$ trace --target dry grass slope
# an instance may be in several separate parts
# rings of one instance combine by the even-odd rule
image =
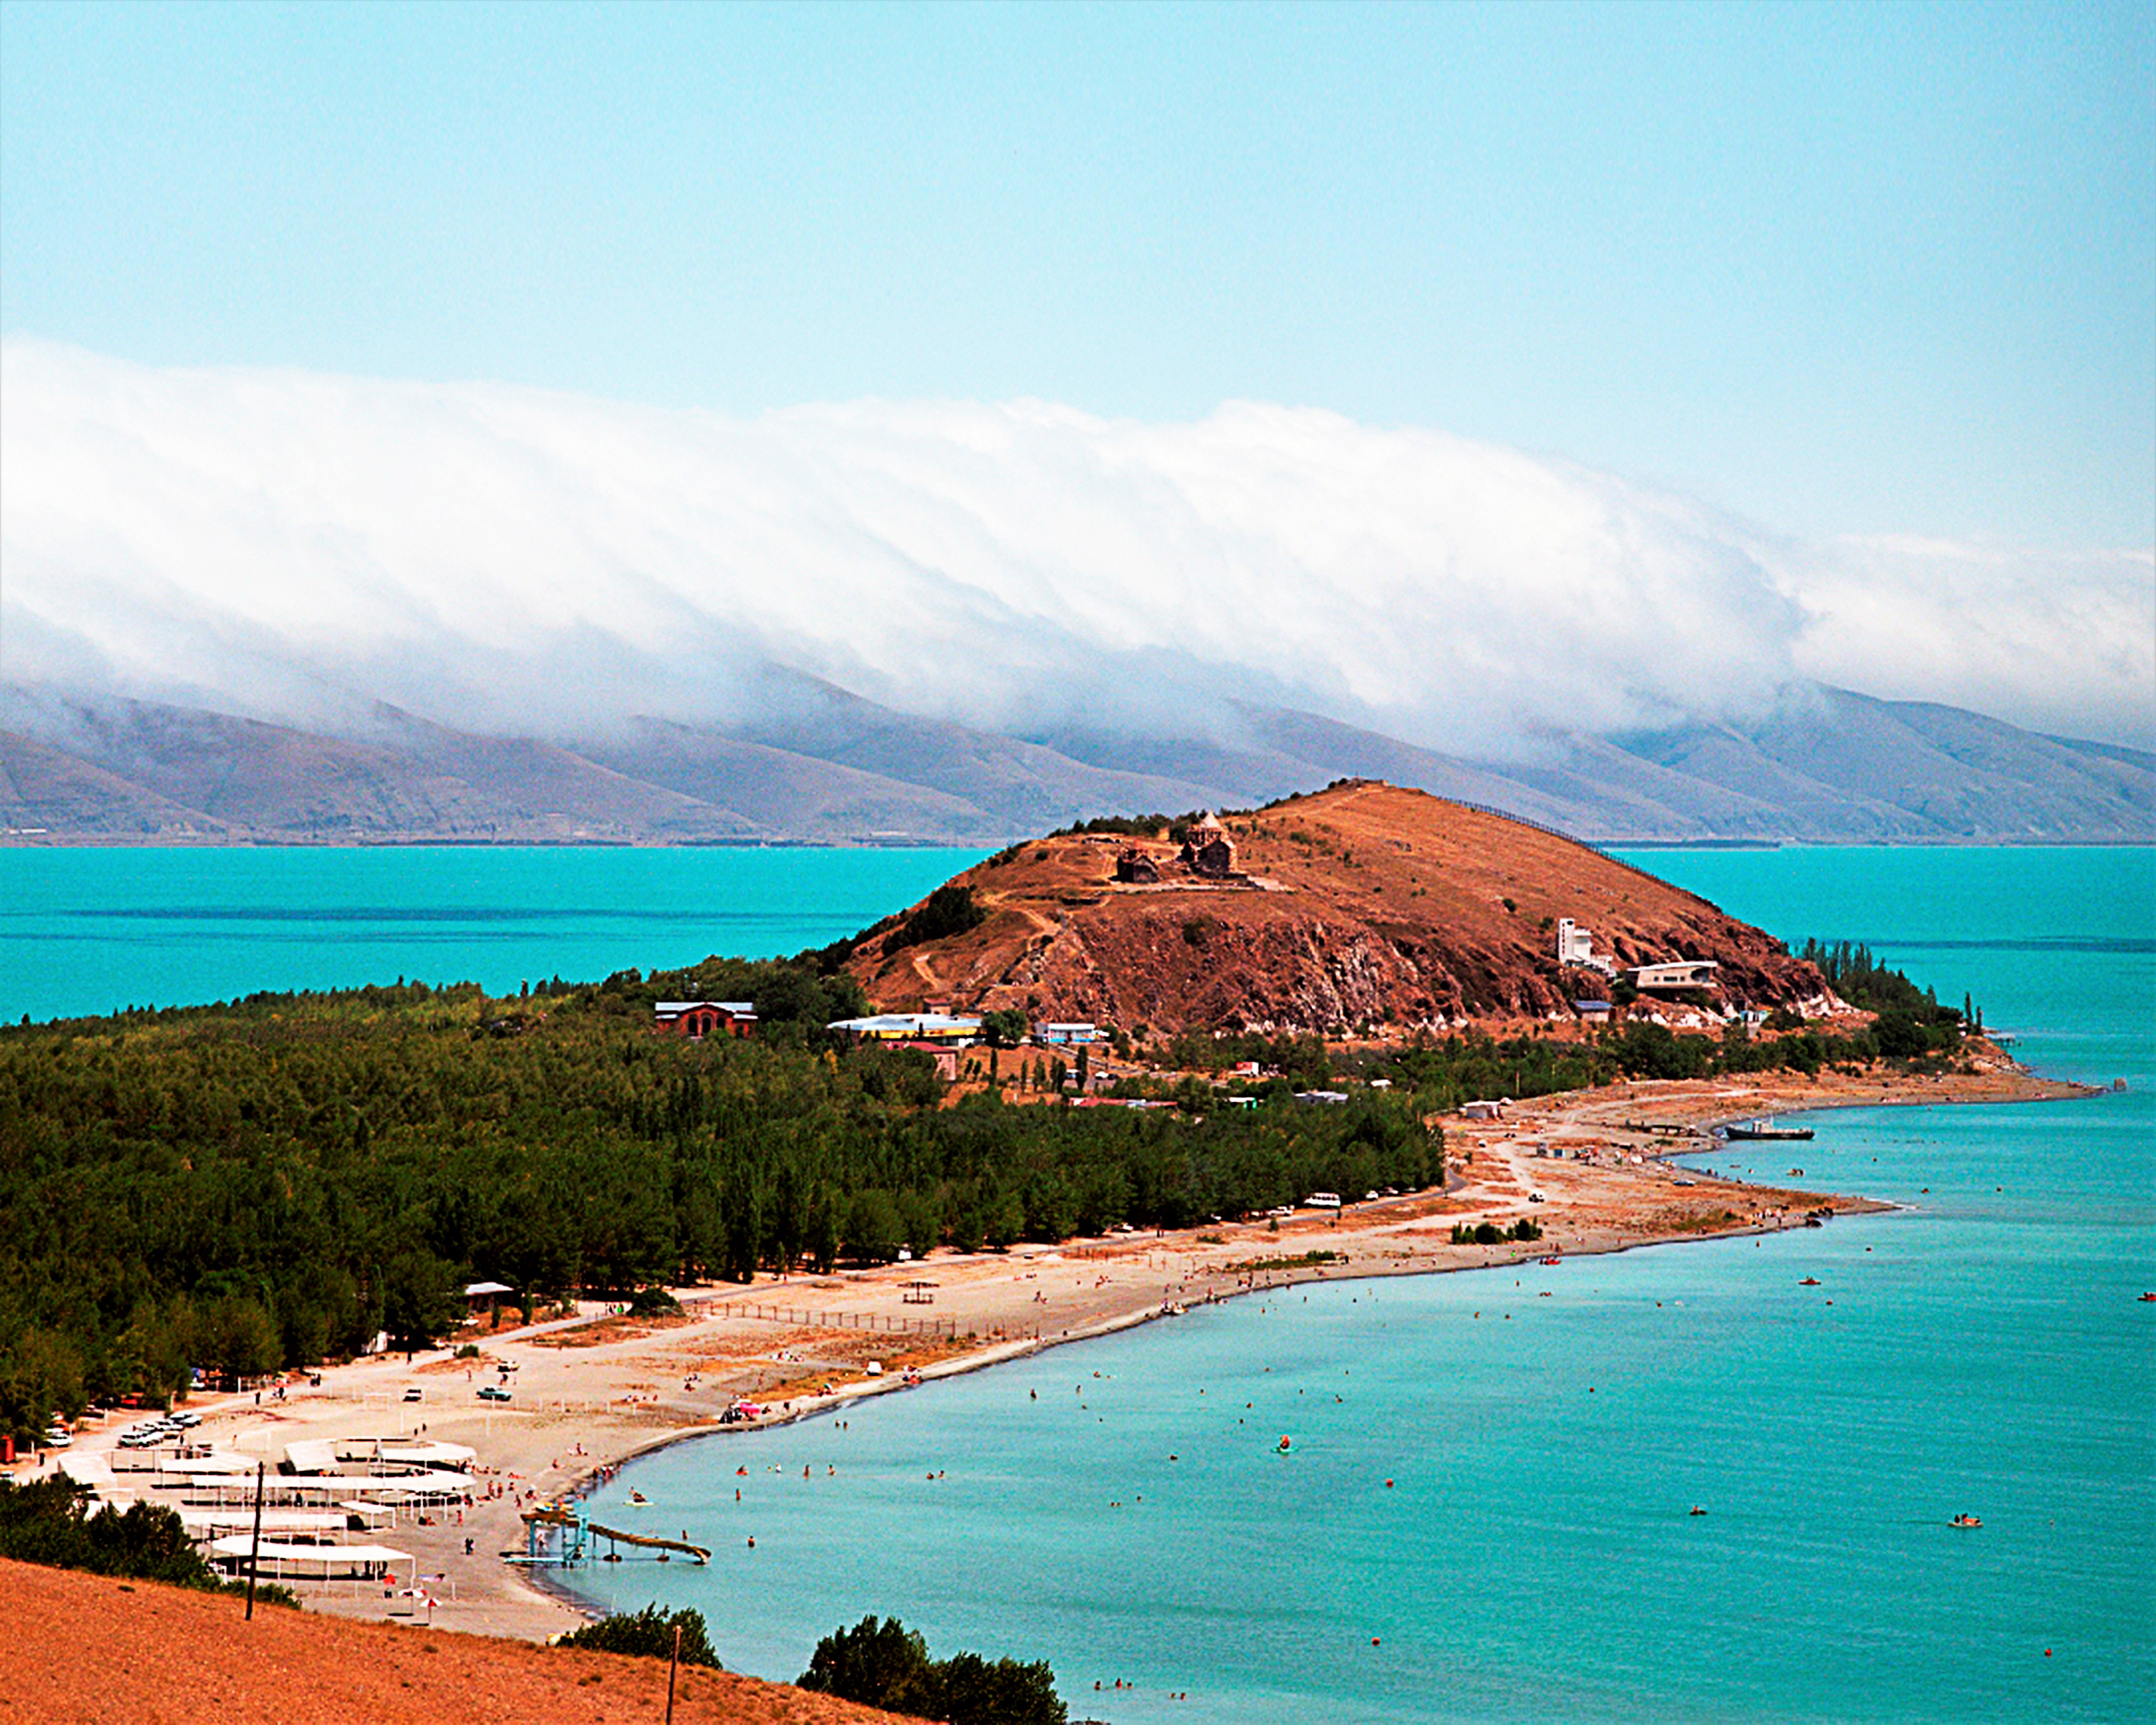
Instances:
[[[1173,868],[1174,848],[1163,842],[1146,845],[1163,864],[1159,887],[1119,886],[1114,864],[1125,839],[1081,836],[1033,841],[959,875],[988,915],[966,935],[891,951],[872,941],[855,953],[850,966],[880,1007],[901,1011],[938,997],[974,1009],[1016,1008],[1035,1018],[1082,1018],[1170,1033],[1189,1028],[1327,1028],[1568,1013],[1576,996],[1601,989],[1593,972],[1561,971],[1554,959],[1554,923],[1568,916],[1592,930],[1597,951],[1626,964],[1686,957],[1717,960],[1726,996],[1764,1006],[1815,996],[1825,986],[1815,969],[1791,959],[1775,940],[1696,897],[1557,834],[1415,791],[1358,780],[1228,820],[1242,883],[1202,883]]]
[[[131,1583],[0,1560],[0,1593],[7,1599],[4,1655],[0,1655],[0,1721],[16,1725],[613,1725],[664,1717],[667,1673],[664,1662],[464,1635],[341,1621],[308,1613],[259,1607],[252,1622],[243,1621],[241,1602],[142,1583]],[[680,1725],[885,1725],[895,1716],[783,1686],[701,1670],[683,1673],[674,1714]]]

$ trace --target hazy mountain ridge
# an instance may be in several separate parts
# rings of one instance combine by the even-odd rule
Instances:
[[[9,837],[127,842],[530,842],[996,843],[1098,813],[1253,805],[1344,777],[1376,778],[1506,811],[1593,840],[2143,842],[2156,834],[2156,754],[2039,734],[1958,708],[1812,688],[1753,725],[1699,723],[1613,738],[1546,734],[1526,762],[1455,757],[1302,711],[1243,706],[1229,716],[1227,739],[1069,731],[1024,739],[896,711],[810,678],[779,678],[760,718],[725,729],[639,718],[591,739],[482,736],[382,706],[334,734],[194,708],[54,691],[8,688],[0,703],[0,825]]]

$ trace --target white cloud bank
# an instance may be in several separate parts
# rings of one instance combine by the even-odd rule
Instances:
[[[1235,403],[1193,425],[1101,420],[1053,404],[853,403],[735,420],[488,385],[426,386],[286,372],[150,369],[39,342],[9,341],[0,364],[0,672],[13,682],[62,683],[307,720],[361,697],[459,724],[577,734],[624,713],[721,718],[741,712],[761,664],[808,672],[906,710],[1010,730],[1126,718],[1199,732],[1220,693],[1305,705],[1443,749],[1490,750],[1541,725],[1604,732],[1681,715],[1757,709],[1799,678],[1966,706],[2042,729],[2145,744],[2156,727],[2156,633],[2148,551],[2049,556],[1892,540],[1792,545],[1688,501],[1597,472],[1428,430],[1367,428],[1327,412]]]

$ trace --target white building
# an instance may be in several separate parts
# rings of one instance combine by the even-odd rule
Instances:
[[[927,1042],[965,1045],[978,1040],[982,1022],[979,1017],[924,1012],[917,1013],[889,1013],[834,1022],[826,1026],[830,1031],[849,1034],[860,1042]]]
[[[1712,986],[1718,965],[1715,961],[1685,960],[1633,966],[1625,973],[1640,992],[1672,991]]]
[[[1614,966],[1608,958],[1597,956],[1593,953],[1591,932],[1568,918],[1558,919],[1557,931],[1557,960],[1561,965],[1578,965],[1594,969],[1604,975],[1614,975]]]

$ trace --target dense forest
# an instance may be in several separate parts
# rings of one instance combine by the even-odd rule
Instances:
[[[1981,1014],[1966,994],[1962,1009],[1941,1006],[1933,990],[1920,990],[1902,973],[1881,964],[1865,945],[1845,942],[1830,944],[1809,940],[1799,956],[1818,966],[1833,990],[1845,1002],[1879,1015],[1871,1032],[1883,1055],[1907,1058],[1953,1049],[1966,1028],[1981,1029]]]
[[[381,1331],[409,1342],[443,1331],[462,1282],[499,1279],[531,1297],[756,1274],[781,1265],[890,1262],[901,1249],[998,1247],[1132,1224],[1174,1227],[1281,1204],[1317,1189],[1416,1188],[1442,1178],[1440,1144],[1409,1093],[1371,1093],[1347,1108],[1306,1108],[1285,1099],[1250,1110],[1153,1111],[1017,1105],[993,1090],[950,1105],[928,1055],[834,1046],[822,1026],[864,1007],[855,984],[805,963],[714,960],[690,971],[577,986],[549,981],[513,1000],[412,983],[0,1030],[0,1427],[26,1438],[60,1411],[132,1393],[160,1398],[201,1367],[248,1377],[355,1352]],[[762,1022],[756,1038],[691,1043],[652,1031],[652,1002],[669,995],[754,999]]]

